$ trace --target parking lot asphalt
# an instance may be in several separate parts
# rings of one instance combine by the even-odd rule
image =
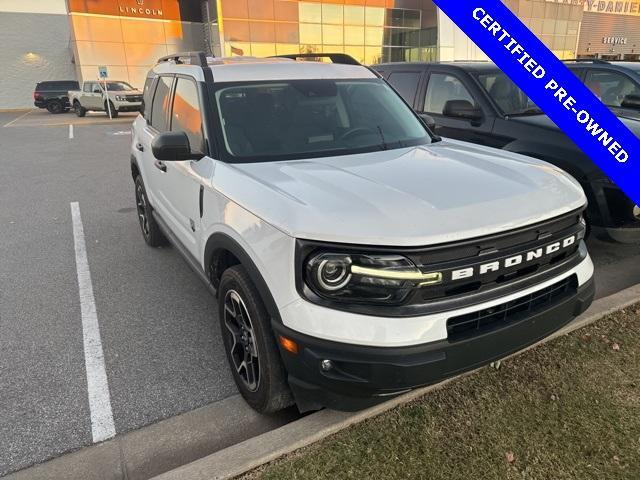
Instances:
[[[110,125],[97,117],[77,123],[73,114],[56,115],[0,113],[0,134],[0,387],[0,476],[93,443],[83,342],[83,328],[74,249],[74,238],[70,202],[78,202],[82,221],[116,434],[121,434],[204,405],[223,400],[237,393],[227,364],[218,328],[214,300],[173,248],[153,249],[146,246],[139,231],[129,166],[129,123],[119,119]],[[640,282],[640,246],[588,241],[596,265],[598,296],[606,295]]]

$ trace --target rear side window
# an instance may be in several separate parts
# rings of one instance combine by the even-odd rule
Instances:
[[[142,105],[141,109],[143,117],[149,119],[150,117],[150,112],[152,103],[151,98],[152,100],[152,88],[155,77],[148,77],[145,82],[143,89],[143,96]]]
[[[414,102],[420,78],[420,72],[392,72],[388,78],[388,82],[396,89],[409,105],[413,107]]]
[[[589,70],[586,75],[585,84],[602,102],[609,106],[620,107],[622,103],[627,95],[632,95],[636,96],[640,95],[640,87],[623,74],[618,72],[603,70]]]
[[[436,114],[443,114],[444,107],[447,101],[454,100],[465,100],[473,105],[477,105],[472,96],[459,79],[452,75],[440,73],[434,73],[430,75],[425,100],[424,112]]]
[[[156,129],[161,132],[167,131],[168,121],[168,116],[170,101],[170,93],[173,80],[173,77],[163,76],[159,78],[153,99],[151,114],[151,125]]]
[[[92,82],[85,82],[84,85],[83,91],[88,93],[92,93],[95,84]]]
[[[177,78],[171,118],[171,131],[184,131],[187,135],[189,139],[192,152],[202,153],[204,149],[202,127],[202,120],[198,94],[196,83],[188,79],[179,77]]]

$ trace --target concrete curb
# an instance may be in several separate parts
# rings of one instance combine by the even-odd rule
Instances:
[[[356,413],[351,413],[323,410],[283,426],[222,450],[153,478],[156,480],[195,480],[230,479],[242,474],[300,448],[307,446],[339,431],[420,397],[431,391],[444,385],[454,379],[450,379],[438,384],[418,389],[379,405]],[[640,301],[640,284],[595,301],[587,311],[564,328],[530,348],[546,342],[592,323],[611,313]]]

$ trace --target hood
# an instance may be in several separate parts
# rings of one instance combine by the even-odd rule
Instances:
[[[332,242],[386,246],[416,246],[442,243],[481,236],[512,229],[541,221],[582,207],[586,202],[582,189],[571,177],[545,162],[499,150],[446,139],[430,145],[371,153],[315,159],[243,164],[216,163],[214,175],[215,188],[254,214],[293,237]]]
[[[560,132],[562,132],[560,128],[546,115],[530,115],[528,116],[515,116],[509,117],[509,121],[522,123]],[[618,116],[619,120],[629,128],[635,136],[640,138],[640,112],[635,111],[628,109],[615,109],[611,111]]]

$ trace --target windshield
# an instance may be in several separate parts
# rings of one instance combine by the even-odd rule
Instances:
[[[107,86],[107,89],[111,91],[124,91],[135,90],[132,86],[125,82],[106,82]]]
[[[411,110],[387,84],[380,80],[297,80],[270,82],[258,82],[223,85],[215,94],[224,144],[231,161],[266,161],[339,155],[400,148],[430,143],[431,139],[426,129]]]
[[[541,114],[542,110],[538,108],[534,102],[501,71],[498,71],[489,73],[477,75],[477,79],[483,88],[498,106],[504,115],[512,116],[519,115],[532,115]]]

